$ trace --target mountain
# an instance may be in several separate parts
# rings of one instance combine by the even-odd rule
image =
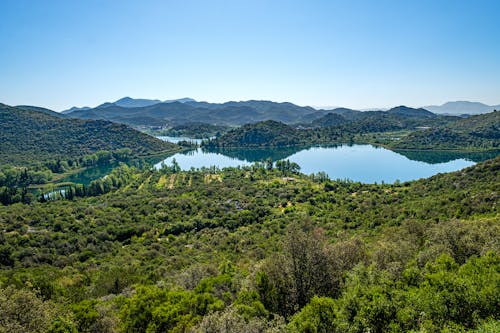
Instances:
[[[187,97],[185,98],[176,99],[170,100],[166,100],[162,102],[165,103],[178,102],[182,103],[195,102],[197,101],[191,98],[187,98]]]
[[[413,128],[417,126],[426,126],[437,121],[438,116],[431,112],[424,109],[416,109],[404,106],[398,106],[385,111],[360,111],[344,108],[339,108],[332,110],[326,115],[311,122],[312,127],[318,127],[339,126],[348,123],[352,123],[352,128],[358,128],[360,132],[371,132],[376,128],[381,130]]]
[[[49,114],[25,108],[19,108],[0,104],[0,162],[8,164],[29,164],[62,158],[78,158],[102,150],[112,151],[124,148],[130,148],[134,154],[148,154],[175,149],[176,146],[137,131],[125,125],[99,120],[87,120],[73,119]]]
[[[129,97],[125,97],[118,100],[111,104],[113,104],[122,107],[128,108],[143,107],[161,103],[161,101],[160,100],[140,99],[134,99]]]
[[[421,108],[417,109],[404,106],[400,106],[389,109],[387,112],[389,114],[399,115],[402,116],[416,118],[433,118],[437,116],[433,113],[425,109]]]
[[[69,109],[65,110],[64,110],[59,113],[64,114],[70,113],[76,111],[83,111],[92,109],[89,107],[78,107],[74,106]]]
[[[443,113],[456,115],[469,114],[479,114],[491,112],[496,109],[500,109],[500,105],[487,105],[479,102],[461,101],[456,101],[454,102],[448,102],[442,105],[438,106],[434,105],[432,106],[427,106],[423,107],[423,108],[432,112],[437,113],[443,114]]]
[[[185,98],[161,102],[156,100],[133,99],[126,97],[112,103],[105,103],[95,108],[89,109],[76,109],[69,113],[72,117],[84,119],[102,119],[137,127],[144,126],[163,126],[168,127],[193,123],[203,123],[221,126],[237,126],[269,120],[273,120],[287,124],[299,124],[307,127],[313,122],[313,126],[320,126],[322,121],[327,119],[319,120],[329,114],[333,114],[341,116],[349,121],[359,121],[365,119],[372,123],[382,118],[388,121],[401,123],[401,127],[428,126],[440,121],[446,122],[446,118],[439,117],[431,110],[424,108],[413,108],[401,105],[384,111],[363,111],[344,108],[338,108],[330,110],[318,110],[308,106],[300,106],[286,102],[281,103],[261,100],[233,101],[222,103],[211,103]],[[460,115],[467,112],[471,107],[459,109],[456,108],[455,115]],[[335,117],[336,121],[332,125],[339,122],[342,118],[329,115],[331,121]],[[496,107],[492,106],[490,111]]]
[[[362,118],[369,114],[361,111],[349,109],[350,108],[335,108],[337,109],[329,110],[329,113],[337,114],[340,115],[349,120],[357,120]],[[369,111],[372,112],[374,111]]]
[[[168,103],[179,102],[181,103],[196,102],[196,100],[189,98],[183,98],[163,101],[156,99],[150,100],[152,99],[136,99],[129,97],[124,97],[114,102],[106,102],[97,106],[96,108],[106,108],[112,106],[118,106],[124,108],[133,108],[146,107],[161,103]],[[71,113],[77,111],[87,111],[93,109],[89,107],[73,107],[69,109],[60,112],[64,114]]]
[[[162,102],[160,100],[140,99],[135,99],[128,97],[124,97],[114,102],[106,102],[97,106],[95,109],[99,109],[106,108],[112,106],[117,106],[125,108],[132,108],[145,107],[157,104]]]
[[[258,101],[228,102],[220,104],[194,101],[189,99],[181,99],[186,102],[174,101],[164,102],[142,107],[123,107],[114,103],[103,105],[90,110],[75,111],[70,113],[71,117],[86,119],[103,119],[135,126],[155,126],[176,125],[197,122],[201,122],[216,125],[222,125],[239,126],[245,124],[268,120],[274,120],[289,123],[296,122],[305,115],[314,113],[318,111],[310,107],[303,107],[288,103],[279,103],[267,101]]]
[[[423,119],[430,118],[434,118],[437,116],[435,114],[429,111],[422,108],[417,109],[405,106],[397,106],[386,111],[382,110],[376,110],[364,111],[354,110],[346,108],[337,108],[329,111],[329,113],[337,114],[342,116],[347,119],[352,121],[375,117],[387,116],[390,115],[399,116],[405,118],[416,118]]]

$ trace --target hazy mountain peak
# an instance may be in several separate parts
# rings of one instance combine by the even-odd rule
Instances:
[[[161,101],[156,99],[155,100],[145,99],[136,99],[129,97],[124,97],[112,103],[112,104],[123,107],[129,108],[150,106],[156,104],[161,103]]]
[[[69,109],[61,111],[62,114],[65,114],[70,113],[76,111],[83,111],[90,110],[91,108],[87,106],[82,107],[78,107],[74,106]]]
[[[456,115],[465,114],[479,114],[491,112],[499,106],[492,106],[484,104],[485,103],[466,101],[452,101],[439,105],[435,105],[423,107],[431,112],[444,114],[443,113]]]
[[[196,100],[188,97],[184,97],[184,98],[170,100],[166,100],[162,102],[165,103],[178,102],[183,103],[192,102],[196,102]]]

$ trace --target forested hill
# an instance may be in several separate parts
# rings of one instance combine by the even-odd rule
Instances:
[[[90,154],[100,150],[112,151],[124,148],[130,148],[134,154],[146,154],[175,149],[176,146],[162,141],[132,129],[125,125],[117,124],[105,121],[70,119],[53,116],[46,112],[37,111],[27,108],[18,108],[0,104],[0,162],[7,164],[21,164],[25,165],[30,163],[61,158],[75,158]]]
[[[436,149],[459,149],[466,147],[473,149],[500,149],[500,111],[494,111],[494,112],[478,115],[463,119],[438,127],[412,133],[394,144],[394,148],[411,149],[427,149],[431,148]]]
[[[381,144],[375,138],[374,134],[385,136],[384,145],[396,149],[429,149],[452,150],[495,150],[500,149],[500,111],[464,118],[449,116],[437,116],[423,109],[413,109],[405,107],[399,107],[386,111],[361,112],[350,110],[333,111],[309,124],[299,126],[289,125],[274,121],[267,121],[250,124],[234,129],[217,138],[203,144],[210,147],[269,147],[320,144],[366,143]],[[397,140],[386,138],[394,136],[389,132],[398,132]]]
[[[44,113],[55,117],[62,118],[67,117],[62,113],[56,112],[52,110],[41,107],[34,106],[28,105],[16,105],[15,108],[33,111]]]
[[[270,120],[246,125],[232,130],[215,139],[210,140],[206,145],[212,147],[269,147],[320,144],[337,144],[354,142],[355,137],[359,139],[360,135],[371,133],[379,133],[393,131],[414,131],[420,126],[439,126],[460,119],[456,117],[429,116],[426,110],[410,109],[409,115],[407,109],[393,112],[364,112],[352,111],[341,113],[332,112],[310,123],[299,126],[290,125]]]
[[[496,138],[500,138],[500,110],[496,110],[493,112],[477,115],[462,119],[449,125],[448,127],[454,130],[471,133],[472,134],[476,133],[476,135],[487,137]]]
[[[362,133],[381,132],[399,130],[407,127],[406,124],[393,116],[384,114],[378,117],[371,117],[353,121],[346,121],[342,125],[311,128],[296,127],[279,122],[270,120],[246,125],[227,132],[221,136],[204,143],[207,147],[277,147],[316,144],[333,144],[350,142],[354,136]],[[339,116],[335,114],[330,114],[325,117],[324,123],[338,121]]]
[[[300,131],[290,126],[283,123],[271,120],[250,124],[229,131],[219,138],[210,141],[209,145],[223,147],[252,147],[275,146],[291,146],[300,144],[304,140],[302,140]]]

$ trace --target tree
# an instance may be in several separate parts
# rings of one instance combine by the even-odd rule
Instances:
[[[178,163],[174,157],[172,160],[172,171],[173,173],[177,173],[181,171],[180,165]]]
[[[47,332],[51,324],[55,317],[56,309],[54,305],[51,301],[44,301],[34,292],[28,289],[24,289],[18,290],[10,286],[4,289],[0,289],[0,333],[22,333],[26,332],[41,333]]]
[[[290,316],[307,304],[314,295],[333,295],[338,287],[331,278],[331,267],[326,249],[319,236],[305,233],[296,223],[289,228],[283,244],[283,255],[277,254],[269,260],[257,276],[257,288],[264,304],[268,310],[286,317]]]
[[[314,296],[306,306],[302,308],[300,312],[293,316],[287,328],[292,332],[307,332],[328,333],[334,331],[333,328],[335,324],[336,312],[337,305],[333,299],[326,297],[320,297]]]

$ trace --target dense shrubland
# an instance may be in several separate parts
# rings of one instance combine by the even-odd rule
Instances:
[[[292,163],[275,165],[264,163],[238,169],[181,171],[174,165],[155,171],[122,166],[107,177],[91,185],[92,195],[42,203],[14,204],[0,208],[0,326],[5,331],[94,332],[284,332],[342,332],[457,331],[474,329],[480,332],[493,332],[499,327],[500,263],[499,216],[500,158],[455,173],[438,175],[426,180],[390,185],[372,185],[328,180],[324,174],[305,176]],[[17,314],[24,308],[30,308],[24,317]]]

